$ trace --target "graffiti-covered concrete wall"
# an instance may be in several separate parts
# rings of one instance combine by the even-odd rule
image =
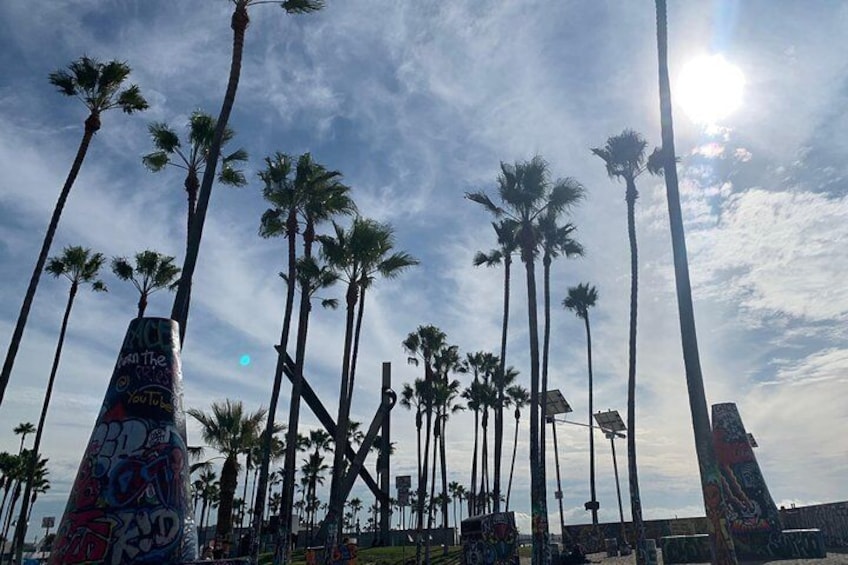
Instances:
[[[785,509],[781,509],[780,513],[785,529],[799,529],[818,528],[822,530],[827,548],[848,548],[848,501],[838,502]]]
[[[175,564],[197,558],[197,544],[189,493],[189,478],[177,324],[171,320],[156,318],[139,318],[130,323],[99,414],[78,471],[54,544],[50,565],[67,565],[83,563],[126,564]]]
[[[461,542],[462,546],[461,565],[518,565],[519,561],[518,550],[518,535],[513,512],[500,512],[467,518],[461,522]]]

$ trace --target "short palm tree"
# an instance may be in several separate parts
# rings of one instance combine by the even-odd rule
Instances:
[[[418,264],[417,260],[407,253],[393,250],[395,245],[394,230],[390,225],[363,218],[356,217],[348,230],[334,222],[334,237],[320,237],[322,245],[322,254],[331,268],[335,269],[347,286],[345,295],[346,311],[345,336],[340,383],[340,393],[331,488],[329,517],[337,521],[336,536],[341,536],[341,517],[345,496],[341,489],[344,461],[344,447],[350,423],[349,418],[353,392],[366,293],[378,276],[385,278],[395,278],[408,268]]]
[[[530,399],[529,392],[519,385],[513,385],[507,389],[507,397],[515,408],[514,411],[515,424],[513,449],[510,468],[510,473],[505,504],[505,510],[509,512],[509,504],[517,450],[519,427],[519,423],[521,415],[521,409],[529,403]]]
[[[737,561],[734,544],[725,521],[727,515],[722,493],[722,476],[714,453],[710,423],[699,356],[689,274],[685,237],[680,201],[676,164],[670,82],[668,68],[668,40],[666,0],[655,0],[656,15],[660,112],[662,143],[661,160],[666,186],[681,334],[682,346],[689,400],[702,488],[709,524],[713,562],[722,565],[735,565]]]
[[[238,456],[244,452],[246,447],[256,442],[266,415],[266,410],[261,408],[249,414],[241,401],[233,401],[227,399],[222,403],[213,403],[209,413],[196,409],[190,409],[186,412],[200,423],[203,442],[223,455],[225,459],[220,476],[220,499],[217,516],[216,536],[227,539],[232,529],[232,519],[233,501],[238,480],[239,463]]]
[[[33,444],[32,453],[38,453],[42,438],[47,414],[58,369],[70,315],[77,292],[81,285],[90,285],[93,291],[100,292],[106,291],[106,286],[98,277],[100,269],[106,260],[102,253],[93,253],[90,249],[79,246],[69,246],[64,249],[61,256],[52,258],[48,262],[46,271],[54,277],[66,277],[71,284],[57,344]],[[15,533],[15,543],[19,553],[22,552],[28,512],[28,504],[32,493],[33,481],[37,461],[37,457],[31,457],[29,463],[26,482],[18,524]]]
[[[23,452],[24,444],[26,436],[36,431],[35,425],[30,422],[22,422],[13,429],[13,434],[21,436],[21,441],[19,449],[19,454]]]
[[[114,274],[123,281],[130,281],[140,294],[137,317],[142,318],[144,316],[150,295],[162,289],[173,290],[180,270],[174,263],[175,259],[173,256],[167,256],[151,250],[146,250],[135,254],[134,266],[126,257],[116,257],[112,259],[111,267]]]
[[[592,521],[594,526],[598,526],[596,499],[595,470],[594,439],[594,428],[592,351],[589,315],[589,309],[595,306],[598,296],[596,288],[586,283],[582,283],[576,286],[568,288],[568,294],[562,303],[565,308],[575,313],[577,317],[584,321],[586,333],[587,347],[588,380],[589,432],[590,464],[590,501],[592,505]]]
[[[207,154],[207,163],[202,176],[195,213],[192,219],[192,228],[188,238],[188,245],[180,282],[172,309],[171,318],[180,323],[181,343],[185,334],[190,303],[191,283],[196,266],[206,216],[212,189],[230,115],[234,104],[240,78],[243,54],[245,34],[249,23],[248,7],[255,4],[277,4],[289,14],[303,14],[320,10],[324,4],[323,0],[230,0],[235,7],[230,21],[233,32],[233,43],[231,63],[226,91]],[[251,561],[256,562],[256,551],[251,547]]]
[[[474,516],[482,511],[481,505],[484,495],[484,489],[477,490],[477,475],[479,455],[479,441],[480,419],[481,412],[487,413],[490,406],[487,400],[491,396],[486,394],[486,388],[488,381],[498,368],[498,358],[489,352],[480,351],[473,353],[467,353],[461,371],[472,375],[472,382],[462,393],[462,397],[467,400],[467,407],[474,412],[474,442],[472,452],[471,479],[471,490],[469,494],[471,505],[471,512]],[[483,468],[487,468],[487,452],[484,452],[481,468],[481,476],[484,472]]]
[[[26,323],[60,218],[71,189],[84,161],[90,142],[101,126],[101,113],[117,107],[127,114],[146,109],[148,105],[135,84],[122,88],[130,73],[130,68],[126,63],[115,60],[105,64],[85,56],[70,64],[67,70],[60,70],[50,74],[49,80],[62,94],[80,99],[90,113],[85,121],[84,132],[75,158],[58,198],[37,259],[10,342],[6,358],[0,376],[0,406],[3,399]]]
[[[646,541],[641,509],[635,441],[636,347],[638,291],[638,254],[635,223],[635,203],[638,196],[635,180],[643,171],[659,172],[658,152],[654,152],[651,159],[646,159],[645,151],[647,143],[638,132],[629,129],[616,136],[610,137],[603,148],[593,148],[592,152],[604,161],[609,177],[625,181],[625,199],[627,206],[627,222],[631,260],[630,316],[629,327],[628,364],[628,400],[627,433],[629,485],[631,501],[631,507],[637,546],[637,558],[640,562],[647,558],[641,556],[646,553],[645,545]]]
[[[200,185],[199,175],[203,173],[216,127],[216,120],[211,116],[197,109],[189,118],[187,142],[185,146],[181,143],[179,135],[168,124],[161,122],[151,123],[148,128],[155,150],[142,158],[144,165],[153,172],[159,172],[169,165],[186,171],[184,182],[188,202],[187,213],[186,244],[188,248],[188,235],[191,231],[192,221],[196,210],[198,193]],[[241,148],[221,158],[221,170],[218,176],[218,182],[225,185],[237,187],[244,186],[246,182],[243,172],[235,167],[247,160],[247,152]],[[222,147],[232,140],[235,132],[229,127],[225,127],[221,142]]]

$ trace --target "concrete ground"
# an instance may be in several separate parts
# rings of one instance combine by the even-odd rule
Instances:
[[[778,560],[756,561],[750,561],[740,562],[740,565],[848,565],[848,553],[842,553],[828,552],[826,558],[818,559]],[[632,555],[623,557],[606,557],[606,553],[602,553],[589,554],[588,558],[591,563],[607,565],[631,565],[635,564],[635,556]],[[521,565],[531,565],[530,557],[521,559]],[[658,565],[664,565],[661,553],[661,551],[658,551]],[[694,565],[711,565],[708,563],[702,564],[691,564]]]

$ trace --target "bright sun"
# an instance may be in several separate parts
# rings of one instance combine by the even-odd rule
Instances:
[[[694,122],[706,125],[715,125],[738,108],[741,104],[745,80],[743,74],[739,68],[729,63],[720,55],[697,57],[685,65],[678,79],[677,98],[685,112]]]

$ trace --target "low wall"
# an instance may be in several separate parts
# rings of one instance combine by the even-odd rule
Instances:
[[[848,548],[848,501],[838,502],[791,508],[786,509],[782,507],[780,511],[781,520],[785,529],[798,529],[817,528],[822,531],[826,547],[831,548]]]

